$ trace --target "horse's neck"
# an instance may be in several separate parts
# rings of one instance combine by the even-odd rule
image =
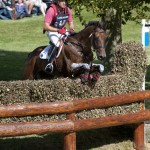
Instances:
[[[81,43],[82,47],[82,53],[87,62],[92,61],[93,59],[93,57],[92,48],[90,35],[93,33],[94,27],[88,27],[90,28],[86,28],[81,31],[74,36],[74,37],[77,41]]]
[[[79,33],[74,36],[74,38],[80,42],[80,44],[81,42],[83,46],[86,46],[90,48],[91,47],[91,43],[90,36],[92,34],[93,28],[91,27],[87,28],[86,28],[80,31]]]
[[[72,54],[70,56],[77,59],[79,58],[80,59],[87,58],[85,59],[91,60],[93,56],[91,48],[91,41],[90,36],[92,33],[94,29],[93,27],[90,27],[86,28],[82,30],[78,33],[73,36],[67,38],[69,39],[66,40],[73,42],[73,43],[72,47],[69,47],[69,51],[67,52]],[[67,51],[68,49],[65,48],[65,51]]]

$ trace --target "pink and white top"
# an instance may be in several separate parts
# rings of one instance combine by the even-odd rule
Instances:
[[[55,18],[57,14],[55,14],[54,8],[50,7],[47,11],[46,15],[45,16],[44,22],[50,24],[52,23],[54,16]],[[67,21],[70,22],[72,22],[73,18],[72,17],[72,13],[69,7],[68,10],[69,17]]]

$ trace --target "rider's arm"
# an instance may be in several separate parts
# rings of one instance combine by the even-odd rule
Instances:
[[[51,26],[50,27],[49,23],[44,22],[43,28],[45,31],[58,32],[59,29]]]
[[[70,30],[74,31],[74,26],[73,21],[69,22],[68,21],[69,30],[72,31]]]
[[[69,16],[68,21],[69,30],[72,31],[74,31],[74,27],[73,20],[72,13],[70,9],[71,8],[68,8],[68,12]]]
[[[52,21],[55,16],[54,10],[52,7],[47,10],[49,11],[47,11],[44,19],[43,30],[48,31],[54,32],[58,32],[58,29],[54,27],[50,26],[50,25]]]

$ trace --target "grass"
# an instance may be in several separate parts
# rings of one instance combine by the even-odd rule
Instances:
[[[0,47],[8,51],[29,52],[31,51],[38,46],[47,44],[48,42],[48,40],[45,35],[42,34],[42,28],[43,20],[42,16],[40,16],[38,17],[26,18],[21,20],[11,21],[1,21],[0,39]]]
[[[0,80],[10,81],[11,80],[20,80],[22,76],[23,68],[25,60],[29,52],[30,52],[34,49],[39,46],[48,44],[48,40],[47,36],[42,34],[43,16],[37,16],[30,18],[25,18],[21,20],[11,21],[0,21],[0,66],[1,70],[0,75]],[[63,134],[51,134],[49,135],[29,136],[25,137],[5,138],[0,138],[0,149],[7,150],[24,150],[28,149],[37,150],[60,150],[63,145]],[[109,133],[104,131],[108,129],[100,129],[96,130],[88,131],[77,133],[77,150],[85,150],[89,149],[94,150],[98,150],[100,146],[107,144],[119,143],[120,138],[115,140],[115,139],[103,139],[103,135]],[[133,40],[131,41],[141,42],[141,25],[133,22],[128,22],[128,24],[122,27],[123,41],[124,42]],[[146,78],[146,89],[150,89],[150,65],[148,65],[147,73]],[[78,31],[83,28],[78,19],[74,18],[75,27],[76,31]],[[85,12],[85,16],[88,21],[98,19],[90,12],[87,16]],[[150,64],[150,47],[146,47],[146,51],[148,55],[148,64]],[[118,137],[117,131],[112,132],[106,137],[116,136],[114,137]],[[130,133],[123,133],[127,130],[119,130],[120,135],[128,134]],[[131,149],[131,147],[127,147],[126,149]],[[119,147],[115,149],[120,149]],[[109,149],[111,146],[110,147],[105,149]],[[111,133],[114,135],[110,135]],[[132,136],[129,137],[132,138]]]
[[[123,25],[122,28],[122,30],[123,42],[132,41],[141,42],[141,25],[134,22],[128,22],[127,25]]]

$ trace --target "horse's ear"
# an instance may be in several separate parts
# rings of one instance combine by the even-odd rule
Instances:
[[[89,25],[88,24],[84,24],[85,28]]]
[[[101,29],[106,30],[106,23],[104,21],[102,22],[103,21],[99,22],[100,28],[103,28]]]

